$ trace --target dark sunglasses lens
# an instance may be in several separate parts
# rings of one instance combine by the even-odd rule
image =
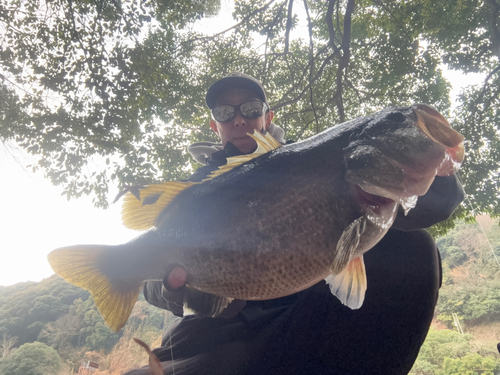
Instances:
[[[240,109],[241,112],[244,117],[248,119],[254,119],[259,117],[263,115],[264,113],[264,103],[257,101],[250,101],[252,102],[248,102],[241,104]]]
[[[215,120],[221,122],[226,122],[232,120],[234,117],[235,112],[235,108],[233,106],[229,105],[222,105],[214,108],[213,107],[212,113],[213,115]]]

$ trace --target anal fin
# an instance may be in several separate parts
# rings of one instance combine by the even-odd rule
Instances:
[[[184,298],[184,315],[195,315],[205,317],[216,317],[220,315],[233,300],[233,298],[220,297],[215,295],[203,292],[190,287],[186,287]]]
[[[333,274],[327,277],[325,280],[330,287],[331,292],[345,305],[353,309],[357,309],[361,307],[363,303],[367,286],[366,272],[363,257],[362,255],[349,262],[349,263],[342,272],[336,275]]]

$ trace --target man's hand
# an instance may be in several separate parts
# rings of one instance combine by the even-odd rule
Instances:
[[[161,294],[168,306],[168,310],[172,311],[176,315],[183,316],[183,306],[186,287],[187,273],[182,267],[176,264],[172,264],[170,268],[172,270],[167,273],[163,280],[163,284]],[[246,303],[244,300],[234,300],[229,305],[218,317],[231,318],[237,315],[242,310]]]
[[[163,285],[169,292],[173,293],[177,293],[182,292],[185,286],[187,278],[187,273],[183,268],[175,264],[171,266],[175,267],[167,274],[163,280]]]
[[[173,264],[162,281],[161,295],[166,304],[166,308],[176,315],[179,316],[183,316],[183,306],[187,275],[186,271],[181,267],[179,265]]]

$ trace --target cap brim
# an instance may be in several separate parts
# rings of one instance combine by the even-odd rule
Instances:
[[[211,85],[207,92],[206,97],[206,103],[209,109],[214,109],[217,98],[226,90],[229,89],[246,89],[256,94],[257,98],[267,103],[266,95],[262,87],[256,82],[250,79],[243,77],[224,77]]]

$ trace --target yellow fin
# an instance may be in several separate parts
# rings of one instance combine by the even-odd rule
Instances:
[[[93,298],[97,308],[106,323],[113,332],[119,331],[125,324],[136,302],[142,286],[142,282],[130,282],[125,285],[112,285],[110,280],[97,267],[100,261],[102,254],[111,246],[93,245],[81,245],[77,246],[57,249],[48,254],[48,260],[54,272],[68,282],[89,291]]]
[[[361,307],[364,301],[366,289],[367,289],[367,280],[363,256],[361,255],[351,261],[343,271],[337,275],[333,274],[324,279],[330,287],[331,292],[345,305],[353,309],[357,309]]]
[[[126,193],[123,200],[122,213],[122,219],[123,223],[127,228],[137,230],[146,230],[156,225],[156,221],[158,217],[165,208],[175,196],[185,189],[195,184],[191,182],[174,181],[150,185],[140,190],[140,201],[135,195],[130,192]]]
[[[264,135],[255,129],[253,134],[246,133],[255,140],[257,144],[257,148],[252,154],[242,155],[227,158],[227,163],[211,173],[204,181],[210,180],[231,170],[236,167],[257,157],[271,151],[281,147],[283,145],[277,141],[268,133]]]

